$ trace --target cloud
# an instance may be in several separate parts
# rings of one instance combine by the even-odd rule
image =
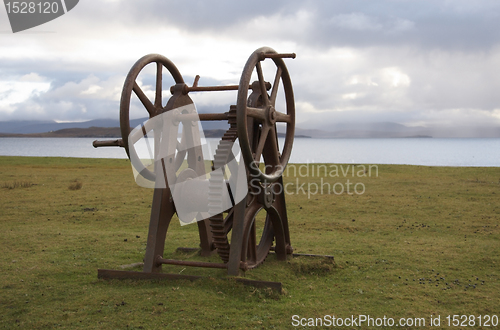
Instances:
[[[238,84],[243,67],[251,51],[267,44],[280,52],[297,52],[296,60],[286,60],[294,87],[298,123],[311,126],[328,125],[328,121],[384,120],[416,125],[432,125],[436,123],[499,123],[500,85],[500,34],[500,3],[496,0],[473,1],[467,0],[429,0],[333,1],[309,0],[235,2],[226,0],[177,2],[139,1],[88,1],[81,3],[67,15],[32,30],[16,34],[0,33],[0,120],[31,117],[42,119],[75,120],[99,118],[117,118],[121,90],[126,75],[137,59],[148,53],[159,53],[171,58],[189,85],[197,74],[201,75],[200,85]],[[227,105],[236,103],[236,92],[191,94],[200,111],[204,108],[227,110]],[[139,81],[151,95],[155,83],[150,76]],[[5,13],[0,9],[0,29],[8,30]],[[144,116],[145,112],[137,107],[134,116]]]
[[[362,49],[341,49],[333,48],[319,55],[311,52],[300,57],[300,68],[293,67],[300,74],[292,76],[296,93],[298,116],[307,119],[302,121],[311,127],[322,125],[326,121],[337,122],[341,120],[356,121],[360,120],[391,121],[413,125],[432,126],[434,122],[450,125],[466,123],[477,125],[499,125],[500,121],[496,113],[500,103],[500,95],[495,91],[500,89],[500,79],[491,68],[498,67],[500,55],[500,48],[478,53],[470,53],[438,50],[430,51],[413,48],[374,47]],[[318,79],[325,83],[317,83]]]
[[[0,81],[0,104],[0,115],[3,113],[9,115],[13,115],[17,109],[16,105],[21,104],[28,101],[31,97],[35,97],[44,93],[50,88],[50,83],[36,73],[30,73],[30,74],[22,76],[17,79],[15,77],[11,77],[7,80]]]
[[[34,83],[44,82],[46,79],[42,77],[36,73],[35,72],[31,72],[31,73],[24,75],[19,78],[19,82],[36,82]]]
[[[10,83],[11,91],[8,97],[0,99],[0,115],[5,115],[9,119],[46,119],[71,121],[72,120],[88,120],[96,118],[117,118],[121,89],[124,77],[116,76],[103,80],[91,75],[77,82],[68,81],[59,86],[54,86],[49,82],[45,81],[39,82],[32,82],[26,81],[26,77],[40,77],[35,73],[22,77],[18,81]],[[0,90],[4,90],[3,85],[0,81]]]
[[[415,22],[414,22],[410,20],[401,18],[397,18],[392,24],[392,27],[390,28],[390,32],[396,33],[400,33],[412,30],[415,28]]]
[[[371,31],[380,30],[384,27],[381,23],[377,22],[377,20],[365,14],[361,13],[351,13],[349,14],[343,14],[337,15],[330,19],[329,23],[333,26],[343,29],[353,30],[358,31]]]

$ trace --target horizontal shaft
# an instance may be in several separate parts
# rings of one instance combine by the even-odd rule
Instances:
[[[239,85],[235,85],[215,86],[194,86],[190,87],[184,84],[185,85],[181,87],[182,89],[182,93],[185,95],[189,93],[190,92],[197,92],[218,91],[236,91],[239,89]],[[171,94],[174,94],[176,88],[177,89],[177,85],[173,85],[175,86],[171,86],[170,90]],[[265,82],[266,88],[268,90],[270,90],[271,86],[270,82]],[[249,85],[249,89],[253,88]]]
[[[220,263],[203,262],[195,261],[174,260],[170,259],[166,259],[159,257],[156,260],[158,264],[167,264],[183,266],[199,267],[210,268],[223,268],[223,269],[227,268],[226,264]]]
[[[93,145],[95,148],[102,147],[124,147],[123,141],[122,139],[118,139],[116,140],[109,140],[99,141],[97,140],[93,141]]]
[[[200,122],[201,121],[227,121],[228,119],[228,112],[224,113],[202,113],[198,114]]]
[[[225,86],[204,86],[202,87],[198,86],[192,87],[188,87],[186,88],[187,92],[193,92],[212,91],[226,91],[237,90],[239,89],[239,85],[229,85]]]

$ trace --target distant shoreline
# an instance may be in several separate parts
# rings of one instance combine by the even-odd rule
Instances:
[[[89,128],[70,128],[53,131],[50,132],[22,134],[16,133],[0,133],[0,138],[4,137],[47,138],[121,138],[121,132],[119,127],[91,127]],[[221,138],[226,131],[221,129],[215,129],[213,130],[204,130],[204,136],[207,138]],[[303,135],[295,135],[295,138],[311,138],[311,136]],[[285,137],[284,133],[278,133],[278,137]]]
[[[295,138],[328,139],[378,139],[423,138],[500,138],[500,127],[492,126],[479,127],[474,126],[452,127],[409,127],[401,124],[390,122],[347,122],[328,125],[321,125],[314,128],[306,128],[294,127]],[[114,119],[96,119],[84,122],[67,122],[61,123],[46,121],[27,120],[23,121],[0,121],[0,137],[48,137],[52,138],[57,137],[73,138],[78,137],[116,138],[121,137],[120,122]],[[203,133],[206,138],[221,138],[229,127],[225,122],[202,122]],[[148,120],[148,118],[130,119],[130,127],[136,127]],[[285,132],[279,131],[278,137],[283,138]]]
[[[16,137],[39,138],[55,137],[60,138],[69,138],[73,137],[78,138],[90,138],[94,137],[101,138],[117,138],[121,137],[120,128],[116,127],[92,127],[88,128],[71,128],[48,132],[40,133],[18,134],[20,133],[0,133],[0,137]]]

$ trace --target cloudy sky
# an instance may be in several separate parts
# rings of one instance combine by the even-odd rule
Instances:
[[[23,119],[79,121],[101,118],[118,118],[119,100],[125,76],[138,58],[150,53],[158,53],[170,58],[190,85],[197,73],[201,76],[200,85],[237,84],[246,60],[253,51],[262,46],[269,46],[280,52],[295,52],[298,58],[286,61],[293,83],[297,113],[297,126],[303,128],[326,127],[337,122],[394,122],[412,126],[437,126],[500,125],[500,0],[391,0],[341,1],[333,0],[239,1],[81,0],[77,6],[65,15],[46,24],[15,34],[11,32],[5,7],[0,8],[0,121]],[[227,111],[227,105],[236,103],[236,92],[200,94],[195,101],[200,111],[204,108]],[[137,117],[146,116],[145,112],[132,114]],[[143,81],[146,90],[149,82]]]

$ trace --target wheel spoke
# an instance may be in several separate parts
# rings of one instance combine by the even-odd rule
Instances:
[[[260,158],[262,154],[264,147],[266,143],[267,137],[270,130],[270,127],[265,125],[262,128],[260,136],[258,142],[259,140],[255,153],[255,158],[254,158],[258,163],[260,160]]]
[[[154,161],[155,158],[154,158],[152,150],[149,142],[149,138],[148,138],[146,130],[144,126],[145,125],[141,125],[142,131],[143,132],[143,136],[145,140],[147,147],[150,158],[148,158]]]
[[[155,153],[154,152],[155,158],[155,162],[156,160],[156,156],[160,154],[160,149],[161,133],[159,129],[155,129],[153,132],[154,139],[154,143]]]
[[[137,96],[148,112],[151,118],[153,116],[156,111],[155,107],[137,84],[138,83],[134,82],[133,90],[134,92]]]
[[[265,106],[268,106],[269,104],[269,99],[267,94],[267,90],[265,85],[265,81],[263,76],[262,67],[260,62],[261,61],[257,62],[256,66],[258,77],[259,82],[261,91],[262,98]]]
[[[266,118],[264,109],[260,108],[248,107],[246,108],[247,114],[247,116],[251,117],[258,120],[260,123],[264,122]]]
[[[155,102],[154,104],[156,108],[161,108],[162,106],[162,70],[163,66],[161,62],[157,62],[157,66],[156,83],[156,89]]]
[[[256,227],[255,218],[249,234],[248,244],[247,257],[247,261],[251,261],[251,262],[255,263],[257,259],[257,252],[256,231]]]
[[[130,141],[132,144],[136,144],[135,143],[140,140],[139,139],[143,137],[143,133],[142,130],[133,130],[131,131],[130,131],[128,140],[126,141]],[[132,133],[134,134],[131,134]]]
[[[265,147],[265,151],[263,154],[266,165],[268,164],[274,167],[275,166],[280,164],[280,157],[276,129],[277,128],[273,127],[269,130],[268,139],[267,137]]]
[[[287,114],[282,113],[278,111],[276,111],[276,121],[278,122],[282,122],[291,123],[291,116]]]
[[[271,94],[270,101],[273,106],[275,105],[277,95],[279,84],[281,77],[282,70],[280,66],[278,66],[277,69],[275,79],[272,88]]]
[[[226,217],[224,219],[224,231],[226,234],[227,235],[232,228],[233,220],[233,216],[234,208],[231,208],[228,213]]]

